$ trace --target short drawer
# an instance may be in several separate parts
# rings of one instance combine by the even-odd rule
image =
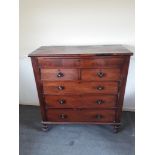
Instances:
[[[87,81],[91,80],[96,81],[111,80],[120,80],[121,78],[121,72],[119,68],[113,68],[111,69],[82,69],[81,74],[82,81],[83,80]]]
[[[68,110],[64,109],[60,110],[56,109],[48,109],[46,115],[47,113],[47,120],[53,122],[105,122],[109,123],[114,121],[115,117],[115,111],[113,110]]]
[[[43,81],[43,88],[44,94],[54,94],[58,95],[67,94],[82,94],[95,93],[100,94],[98,93],[109,94],[117,94],[118,90],[118,83],[116,82],[66,82],[55,82]]]
[[[67,59],[55,58],[43,57],[39,57],[38,60],[39,67],[44,68],[59,68],[72,67],[74,68],[79,67],[80,63],[80,60],[78,59]]]
[[[106,68],[120,67],[124,64],[125,60],[124,58],[115,57],[111,57],[107,56],[108,57],[104,56],[106,57],[100,58],[85,59],[81,59],[80,62],[80,66],[83,68],[104,68],[108,67]]]
[[[62,96],[56,95],[45,95],[45,102],[47,106],[47,107],[52,108],[111,108],[115,107],[116,101],[116,96],[114,95],[82,95],[60,95]]]
[[[78,80],[78,70],[76,69],[41,69],[41,80],[50,81],[50,80],[53,81],[70,80]]]

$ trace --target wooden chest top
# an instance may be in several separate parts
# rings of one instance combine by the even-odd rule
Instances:
[[[31,57],[35,56],[39,57],[41,56],[45,57],[52,56],[65,56],[69,55],[74,57],[75,56],[80,56],[84,57],[85,56],[111,56],[116,55],[120,56],[125,55],[132,55],[134,54],[127,49],[121,45],[90,45],[88,46],[43,46],[39,48],[30,54],[28,55]]]

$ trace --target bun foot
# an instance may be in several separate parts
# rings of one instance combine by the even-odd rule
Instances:
[[[113,131],[114,133],[118,133],[120,129],[120,125],[114,125],[113,127]]]
[[[49,130],[49,126],[46,124],[42,124],[42,131],[46,132],[47,131]]]

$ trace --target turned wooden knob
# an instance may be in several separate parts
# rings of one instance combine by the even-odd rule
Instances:
[[[59,91],[60,90],[63,90],[64,88],[64,86],[58,86]]]
[[[103,90],[105,88],[103,86],[99,86],[98,85],[97,90]]]
[[[63,99],[57,101],[61,104],[65,104],[65,100]]]
[[[98,100],[97,99],[96,104],[103,104],[105,102],[102,100]]]
[[[57,75],[58,78],[59,76],[59,78],[64,76],[65,75],[61,72],[60,71]]]
[[[101,119],[104,117],[100,114],[97,114],[96,117],[96,119],[100,120]]]
[[[103,72],[99,72],[97,73],[98,77],[102,78],[104,75],[104,73]]]
[[[68,118],[67,117],[67,115],[63,114],[61,114],[58,116],[62,119]]]

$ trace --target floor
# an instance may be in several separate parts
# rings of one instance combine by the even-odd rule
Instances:
[[[44,132],[41,130],[40,117],[40,112],[38,107],[34,106],[20,106],[20,146],[20,155],[134,155],[135,138],[134,134],[135,128],[135,116],[134,112],[123,112],[122,125],[121,130],[118,134],[113,134],[111,126],[93,125],[53,125],[49,132]]]

